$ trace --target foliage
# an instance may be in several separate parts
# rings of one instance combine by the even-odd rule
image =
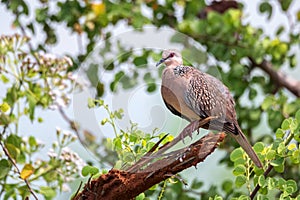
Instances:
[[[0,115],[1,133],[0,137],[2,150],[0,164],[1,172],[0,176],[1,192],[3,199],[17,198],[19,196],[25,198],[29,196],[31,191],[43,195],[45,199],[53,199],[57,194],[57,187],[61,191],[67,189],[67,183],[77,178],[81,167],[84,163],[79,156],[67,147],[77,139],[72,133],[58,129],[56,132],[57,139],[53,144],[47,156],[40,158],[39,152],[44,148],[44,144],[33,136],[26,137],[22,136],[23,132],[19,127],[21,119],[27,118],[33,123],[43,123],[44,119],[36,116],[36,109],[52,109],[57,106],[63,106],[67,105],[69,101],[69,97],[66,91],[70,89],[68,85],[74,83],[70,73],[67,72],[68,67],[72,64],[70,58],[58,58],[45,54],[32,54],[27,52],[24,46],[29,42],[28,38],[18,35],[6,36],[2,35],[0,39],[1,59],[0,63],[1,67],[1,80],[6,91],[3,95]],[[30,189],[28,183],[37,185]]]
[[[28,37],[16,35],[12,36],[0,36],[0,78],[6,89],[0,108],[1,144],[6,148],[20,170],[19,174],[14,173],[15,168],[10,160],[2,153],[0,163],[0,182],[5,198],[20,196],[25,197],[29,195],[25,182],[16,177],[20,176],[31,183],[42,179],[46,185],[32,190],[48,199],[55,198],[57,185],[61,190],[63,185],[69,181],[61,178],[54,179],[53,173],[59,173],[74,177],[78,177],[76,173],[62,170],[68,162],[62,158],[64,148],[74,139],[68,134],[58,133],[58,143],[54,144],[53,149],[57,155],[46,160],[36,161],[34,155],[43,147],[33,135],[25,141],[18,126],[21,117],[26,117],[34,123],[42,123],[44,119],[36,116],[36,108],[48,110],[69,104],[68,88],[74,81],[71,71],[85,63],[99,40],[105,38],[104,47],[96,53],[104,60],[101,64],[94,62],[88,63],[87,76],[97,95],[97,99],[90,99],[87,105],[91,108],[102,107],[109,116],[101,121],[102,125],[111,125],[115,138],[106,138],[101,141],[95,141],[92,133],[85,131],[84,138],[91,150],[100,158],[101,162],[120,168],[131,164],[144,154],[162,134],[142,132],[134,122],[125,130],[118,130],[115,125],[115,120],[121,120],[123,110],[111,111],[108,105],[98,98],[109,92],[132,89],[142,81],[147,85],[147,92],[154,92],[157,88],[155,81],[160,77],[162,67],[154,73],[148,63],[159,60],[159,52],[146,49],[135,51],[133,47],[124,46],[118,41],[113,41],[112,35],[113,29],[123,23],[137,31],[142,31],[145,26],[150,24],[155,27],[169,27],[179,32],[171,38],[171,42],[179,44],[184,48],[182,52],[186,63],[202,68],[204,64],[208,66],[207,72],[217,76],[227,85],[234,95],[239,122],[251,140],[255,143],[254,148],[264,165],[264,171],[271,165],[273,169],[267,178],[263,174],[263,170],[256,168],[240,148],[234,149],[235,143],[228,142],[222,146],[224,150],[233,153],[224,157],[221,161],[233,170],[234,181],[228,180],[223,181],[221,188],[213,185],[206,191],[196,179],[187,190],[181,180],[161,184],[137,197],[141,199],[157,195],[163,190],[162,198],[171,199],[181,198],[196,199],[200,196],[204,199],[247,199],[255,186],[261,186],[256,199],[292,199],[299,198],[299,163],[300,157],[299,148],[300,102],[279,84],[253,65],[253,62],[260,64],[264,61],[270,62],[274,69],[279,70],[285,67],[292,70],[298,65],[296,57],[299,41],[299,31],[300,11],[292,12],[292,6],[296,0],[276,1],[261,1],[257,7],[261,14],[260,18],[269,21],[275,16],[274,10],[280,10],[288,22],[288,26],[279,25],[272,34],[247,22],[243,8],[229,10],[224,13],[209,11],[205,20],[197,17],[206,5],[204,0],[198,1],[155,1],[103,1],[99,2],[77,1],[53,2],[42,0],[32,9],[24,0],[3,0],[2,2],[14,17],[13,25],[21,30],[23,34],[35,35],[40,28],[45,36],[43,40],[32,45]],[[56,25],[61,25],[79,37],[87,40],[81,44],[78,53],[70,59],[66,57],[60,58],[49,56],[52,47],[60,42]],[[92,166],[84,168],[82,173],[86,175],[95,175],[97,170]],[[104,77],[97,77],[98,72],[112,73],[112,80],[107,81]],[[124,70],[123,65],[129,66],[129,70]],[[23,48],[29,44],[30,50]],[[149,11],[150,15],[145,14],[145,9]],[[259,138],[255,137],[258,131]],[[178,13],[179,8],[183,13]]]
[[[117,129],[115,122],[117,120],[122,120],[123,110],[121,109],[115,111],[111,111],[108,105],[102,100],[93,99],[89,99],[89,107],[92,108],[99,107],[103,107],[107,113],[109,117],[101,120],[101,125],[109,124],[115,134],[115,138],[106,138],[101,142],[105,147],[104,151],[100,154],[95,151],[94,153],[101,157],[101,161],[104,162],[111,158],[113,154],[109,153],[114,151],[116,158],[112,160],[114,161],[114,168],[121,169],[126,169],[126,166],[131,166],[137,161],[145,154],[155,145],[157,141],[166,135],[166,133],[156,133],[156,129],[151,133],[146,133],[138,129],[137,124],[132,122],[127,130]],[[165,138],[162,144],[173,140],[173,136],[169,135]]]

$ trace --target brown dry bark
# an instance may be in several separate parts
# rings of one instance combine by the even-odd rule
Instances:
[[[158,183],[192,166],[195,166],[202,161],[215,150],[219,143],[223,141],[225,137],[224,133],[215,134],[210,133],[187,147],[183,148],[161,156],[162,157],[157,158],[152,162],[138,167],[138,172],[133,172],[111,169],[108,173],[101,176],[95,180],[89,181],[85,186],[82,192],[76,195],[73,199],[77,200],[84,199],[89,200],[94,199],[103,200],[101,199],[110,200],[114,200],[123,199],[121,200],[131,199]]]

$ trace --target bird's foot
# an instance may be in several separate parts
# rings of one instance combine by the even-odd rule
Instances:
[[[199,134],[199,127],[198,129],[199,124],[199,120],[194,120],[196,121],[191,122],[188,126],[184,128],[182,132],[180,133],[180,137],[184,144],[184,138],[188,136],[191,138],[192,141],[192,133],[196,130],[197,130]]]
[[[196,129],[197,131],[198,135],[200,131],[199,130],[201,127],[212,120],[219,118],[215,116],[211,116],[203,119],[192,121],[188,126],[184,128],[182,132],[181,132],[179,136],[183,142],[184,144],[184,138],[188,136],[192,139],[192,134]]]

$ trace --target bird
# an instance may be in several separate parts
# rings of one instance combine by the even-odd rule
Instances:
[[[184,66],[181,54],[177,49],[168,49],[163,51],[161,60],[156,64],[156,68],[163,63],[167,66],[163,70],[162,74],[161,95],[166,107],[174,114],[192,123],[204,119],[211,117],[215,117],[215,119],[201,127],[205,129],[225,132],[232,136],[244,150],[257,167],[262,168],[262,164],[240,127],[238,123],[235,108],[235,102],[228,88],[218,79],[191,66]]]

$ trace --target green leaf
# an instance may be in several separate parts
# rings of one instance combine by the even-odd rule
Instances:
[[[39,189],[39,191],[45,198],[47,200],[54,199],[52,198],[56,197],[56,189],[54,189],[50,187],[45,186],[41,186]]]
[[[88,108],[94,108],[96,106],[95,101],[93,98],[88,98]]]
[[[144,68],[148,66],[146,65],[147,63],[147,59],[144,57],[136,57],[135,59],[134,57],[133,63],[134,63],[136,67],[140,68]]]
[[[264,194],[262,195],[267,195],[268,193],[268,188],[266,187],[262,187],[259,189],[259,193]]]
[[[280,4],[283,11],[287,11],[289,8],[292,2],[292,0],[282,0],[284,1],[279,1]]]
[[[295,115],[295,117],[298,123],[300,123],[300,110],[298,110]]]
[[[120,138],[114,138],[113,141],[114,149],[117,150],[122,150],[122,142]]]
[[[114,63],[113,60],[108,60],[110,61],[105,61],[104,65],[105,67],[104,66],[105,70],[106,70],[110,71],[114,69],[115,65],[114,67]]]
[[[281,129],[279,127],[276,132],[276,138],[281,138],[282,139],[284,137],[285,133],[286,132]]]
[[[21,185],[23,186],[19,186],[17,189],[20,195],[20,197],[21,195],[23,199],[27,199],[25,198],[31,195],[28,189],[27,185]]]
[[[16,135],[12,134],[8,136],[5,143],[9,143],[14,145],[15,147],[20,148],[21,148],[22,138]]]
[[[156,89],[156,83],[148,83],[147,86],[147,92],[149,92],[150,93],[155,91]]]
[[[150,72],[148,72],[144,74],[143,79],[146,83],[152,82],[156,81],[155,80],[152,76]]]
[[[9,143],[4,146],[7,148],[7,149],[11,157],[15,160],[17,160],[18,157],[20,153],[20,149],[15,146],[12,144]]]
[[[246,176],[244,176],[240,175],[236,177],[235,184],[237,188],[238,186],[238,188],[242,186],[246,183],[247,179]]]
[[[277,159],[271,161],[270,164],[275,167],[276,166],[278,166],[283,165],[284,161],[284,158],[280,157],[275,158]]]
[[[268,19],[270,19],[272,14],[272,7],[268,1],[264,1],[266,2],[261,3],[259,7],[259,11],[262,13],[267,13],[268,17]]]
[[[98,75],[99,66],[96,64],[90,64],[88,70],[87,68],[86,74],[89,80],[92,85],[92,86],[96,87],[99,80]]]
[[[282,34],[281,33],[285,30],[284,26],[279,26],[276,32],[277,37],[278,36]]]
[[[266,159],[268,160],[272,160],[275,159],[276,153],[276,151],[271,149],[271,150],[268,151],[266,155]]]
[[[47,182],[51,182],[57,180],[58,172],[56,171],[51,171],[43,175],[43,177],[46,181]]]
[[[181,33],[176,33],[171,37],[170,42],[173,43],[178,43],[182,44],[188,39],[187,36]]]
[[[0,125],[8,125],[11,121],[10,117],[7,115],[3,113],[0,113]]]
[[[225,191],[228,195],[233,189],[233,185],[232,181],[228,180],[226,180],[222,183],[222,187],[223,191]]]
[[[135,158],[132,152],[123,152],[123,156],[122,154],[123,158],[122,160],[125,162],[128,163],[134,162]]]
[[[243,165],[239,165],[235,167],[233,171],[233,174],[236,176],[241,175],[246,173],[246,167]]]
[[[281,125],[281,128],[284,130],[288,130],[290,126],[290,119],[284,119],[284,120]]]
[[[215,195],[214,200],[223,200],[223,198],[221,196],[217,195]]]
[[[258,183],[262,188],[266,183],[265,176],[264,175],[260,175],[258,179]]]
[[[261,106],[263,110],[267,110],[272,105],[274,101],[274,97],[272,96],[267,96],[264,100]]]
[[[263,151],[265,146],[264,147],[264,143],[260,142],[259,142],[255,144],[253,148],[255,151],[255,152],[259,153],[257,152],[262,152]]]
[[[28,140],[29,145],[32,147],[36,147],[37,146],[37,142],[35,138],[36,137],[30,136]]]
[[[116,161],[118,162],[115,162],[114,168],[119,169],[121,169],[123,164],[124,163],[120,160]]]
[[[122,110],[124,109],[119,109],[119,110],[114,112],[114,114],[118,119],[122,119],[124,111]]]
[[[93,166],[87,165],[88,166],[84,166],[82,169],[81,174],[85,177],[90,175],[94,175],[98,173],[99,171],[99,169]]]
[[[139,194],[136,198],[135,196],[135,200],[142,200],[146,198],[144,197],[146,197],[144,193]]]
[[[9,161],[5,159],[1,159],[0,162],[0,170],[1,168],[0,173],[0,179],[1,179],[7,176],[11,168],[11,165]]]
[[[238,200],[250,200],[250,197],[245,195],[240,195],[238,198]]]
[[[191,186],[192,189],[198,189],[202,187],[203,186],[203,182],[201,181],[197,181],[199,180],[194,179]]]
[[[243,150],[240,148],[238,148],[233,151],[232,152],[230,155],[230,157],[231,161],[235,162],[237,160],[243,157]]]
[[[267,186],[269,189],[270,190],[274,189],[275,187],[276,189],[276,185],[277,181],[273,178],[272,177],[268,177],[267,180],[267,182],[268,186]]]
[[[282,173],[284,170],[284,158],[279,157],[277,158],[276,159],[271,161],[270,164],[270,165],[274,166],[275,171],[280,172],[278,173]]]
[[[293,163],[298,164],[300,161],[300,152],[298,148],[297,150],[293,151],[291,159]]]
[[[34,115],[35,109],[37,102],[36,97],[32,95],[32,94],[28,92],[27,94],[26,94],[29,107],[28,106],[30,120],[33,121],[34,119]]]
[[[101,125],[105,125],[108,121],[108,120],[109,119],[105,118],[101,120]]]
[[[281,144],[280,142],[277,148],[277,150],[278,154],[282,155],[282,153],[283,155],[286,149],[286,147],[284,143],[285,142],[281,142]]]
[[[102,97],[104,93],[104,84],[102,82],[98,81],[96,88],[97,93],[97,97]]]
[[[289,179],[291,180],[288,180],[286,181],[287,189],[286,191],[290,194],[291,194],[297,191],[298,189],[297,184],[295,180]]]
[[[45,23],[45,22],[48,17],[48,12],[47,14],[48,10],[48,7],[44,7],[46,8],[39,8],[35,10],[35,13],[36,21],[40,23]]]
[[[3,83],[8,83],[10,81],[3,73],[0,77],[0,81],[1,79]]]

